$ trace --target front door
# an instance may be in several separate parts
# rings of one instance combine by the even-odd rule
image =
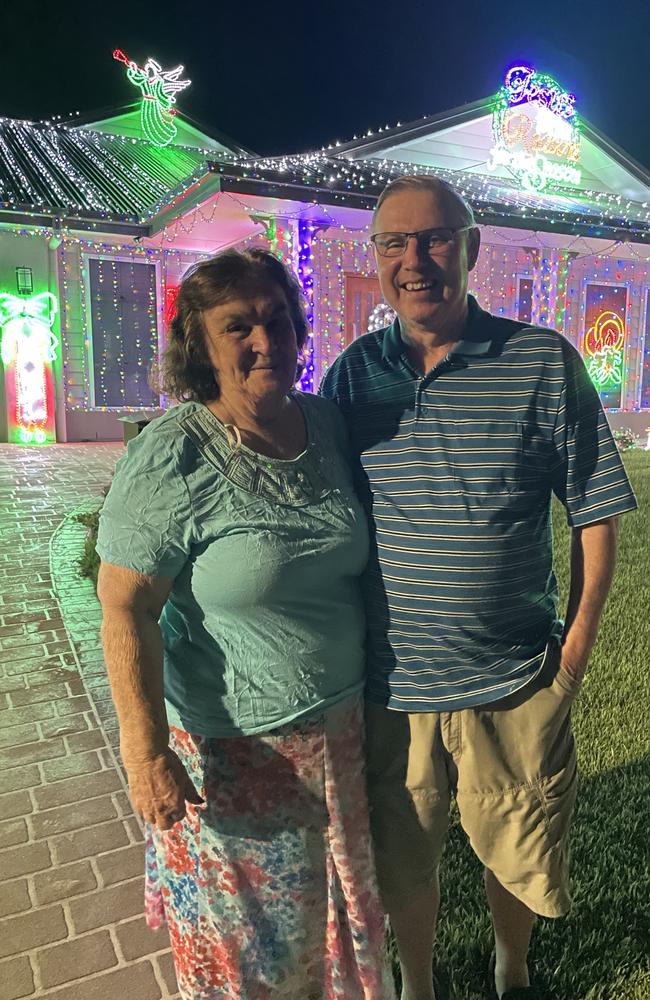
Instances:
[[[356,274],[346,274],[344,285],[344,305],[345,327],[343,333],[343,346],[347,347],[351,342],[368,331],[368,323],[370,315],[377,304],[383,300],[378,279],[373,276],[364,276]]]

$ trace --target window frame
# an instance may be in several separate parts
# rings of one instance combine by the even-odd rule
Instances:
[[[154,396],[154,402],[151,407],[127,404],[108,406],[98,406],[96,400],[95,384],[93,318],[90,272],[90,260],[97,260],[108,263],[117,262],[133,265],[145,265],[155,268],[156,315],[156,333],[155,356],[158,361],[164,349],[163,339],[164,335],[164,319],[161,313],[162,291],[162,263],[159,259],[151,260],[139,260],[130,255],[120,254],[106,254],[86,252],[81,255],[81,272],[83,280],[84,349],[86,363],[88,410],[96,410],[108,412],[148,410],[160,408],[162,396]]]

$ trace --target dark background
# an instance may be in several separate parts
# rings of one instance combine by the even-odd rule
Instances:
[[[180,112],[228,134],[243,145],[263,154],[306,151],[386,125],[407,122],[489,96],[499,89],[505,68],[517,59],[526,60],[576,94],[579,113],[650,169],[650,0],[532,0],[528,4],[485,0],[427,0],[331,0],[312,4],[251,0],[204,2],[77,0],[0,0],[0,115],[37,119],[78,111],[86,113],[129,104],[138,95],[111,54],[116,47],[141,64],[151,55],[167,69],[182,62],[193,84],[177,99]]]

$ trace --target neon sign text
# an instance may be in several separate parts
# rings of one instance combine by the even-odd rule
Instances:
[[[505,95],[509,106],[514,106],[526,103],[534,103],[544,108],[548,108],[553,114],[570,121],[575,115],[575,95],[564,91],[553,78],[545,74],[539,74],[530,66],[526,64],[510,67],[505,77],[504,86]]]
[[[551,183],[574,186],[578,186],[581,178],[581,171],[572,166],[560,163],[554,163],[541,153],[533,154],[522,151],[511,150],[500,144],[491,149],[487,164],[489,171],[496,171],[501,167],[511,169],[518,177],[523,187],[532,190],[542,191]]]
[[[577,165],[580,159],[580,141],[579,120],[574,106],[575,96],[565,91],[549,76],[537,73],[530,65],[520,64],[510,68],[506,74],[503,86],[497,96],[493,119],[494,144],[487,167],[491,170],[504,168],[512,172],[523,187],[534,190],[543,190],[549,187],[575,187],[580,185],[582,175]]]

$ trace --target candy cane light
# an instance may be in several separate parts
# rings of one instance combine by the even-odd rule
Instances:
[[[54,388],[52,364],[56,359],[58,341],[51,328],[58,312],[58,301],[52,293],[45,292],[26,298],[17,297],[8,293],[0,293],[0,352],[5,372],[5,392],[7,404],[8,442],[24,444],[44,444],[56,441],[54,418]]]

